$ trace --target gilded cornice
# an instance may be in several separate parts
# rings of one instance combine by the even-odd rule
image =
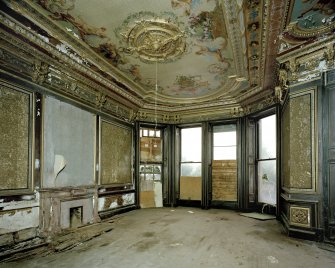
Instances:
[[[89,62],[97,63],[96,67],[100,69],[103,72],[107,74],[114,80],[126,86],[127,90],[131,91],[136,95],[138,91],[145,92],[142,88],[132,81],[128,80],[119,70],[110,64],[103,58],[98,56],[83,42],[73,37],[71,33],[67,31],[56,22],[52,20],[50,20],[41,7],[37,5],[31,0],[20,0],[11,2],[11,7],[20,13],[28,17],[33,19],[40,27],[48,32],[52,32],[52,35],[56,37],[59,40],[64,40],[64,43],[72,49],[73,48],[84,58]],[[118,91],[117,86],[109,82],[111,89]],[[134,103],[134,97],[129,94],[126,94],[127,97],[132,97]],[[138,98],[135,103],[141,102]],[[102,77],[98,75],[100,78]]]
[[[261,54],[260,52],[261,58],[261,62],[262,62],[259,67],[260,67],[260,74],[264,74],[266,63],[266,48],[267,48],[266,44],[268,43],[269,27],[269,14],[271,6],[268,0],[264,0],[264,5],[263,10],[264,10],[262,19],[264,22],[262,31],[261,46]],[[263,85],[264,80],[264,76],[263,75],[259,75],[260,85]]]
[[[228,106],[227,107],[223,107],[219,110],[215,108],[214,109],[208,108],[201,109],[201,111],[197,110],[191,110],[186,113],[172,112],[155,112],[155,110],[149,109],[141,109],[137,112],[136,116],[136,120],[153,123],[177,124],[182,123],[198,122],[216,120],[231,118],[241,116],[233,113],[237,109],[241,109],[234,106],[236,108],[232,108]]]
[[[286,7],[285,16],[283,21],[282,32],[286,34],[295,39],[300,40],[304,39],[306,40],[313,37],[318,37],[331,32],[335,29],[335,22],[333,21],[328,24],[322,25],[323,26],[318,25],[317,27],[313,27],[309,29],[307,28],[301,28],[298,24],[298,20],[294,20],[290,21],[292,15],[293,9],[295,4],[298,5],[298,1],[292,0],[287,0]],[[306,3],[311,4],[309,12],[313,11],[317,12],[322,13],[322,9],[332,2],[333,1],[322,3],[322,1],[314,1],[314,3]],[[304,3],[300,3],[302,10],[304,7]],[[306,16],[306,13],[302,14]],[[331,15],[330,13],[326,15]],[[307,2],[309,1],[304,1]]]
[[[29,82],[33,82],[42,86],[44,90],[51,92],[72,100],[78,101],[83,104],[91,107],[111,114],[128,121],[131,119],[133,110],[120,103],[116,102],[110,92],[97,84],[73,71],[72,69],[68,69],[60,62],[44,54],[23,41],[0,29],[1,42],[0,43],[0,60],[4,62],[3,66],[20,74],[20,79],[24,79]],[[104,102],[97,101],[104,95]],[[89,82],[88,84],[84,82]]]
[[[244,25],[240,25],[237,15],[241,13],[243,17],[243,11],[242,6],[238,5],[237,1],[223,1],[221,0],[224,14],[225,14],[225,21],[230,38],[229,42],[231,43],[233,50],[234,57],[236,60],[236,68],[238,77],[243,77],[248,80],[248,76],[247,67],[248,64],[246,60],[246,53],[247,53],[246,49],[245,30]]]
[[[318,40],[313,43],[303,46],[297,47],[284,54],[280,55],[277,59],[281,65],[281,69],[280,69],[282,73],[287,72],[287,80],[289,83],[289,85],[302,83],[320,78],[322,72],[334,68],[334,45],[335,39],[332,35],[331,37],[323,38]]]
[[[143,106],[143,102],[139,99],[128,93],[123,89],[120,88],[116,85],[100,75],[92,71],[86,66],[85,67],[86,57],[85,59],[77,54],[66,53],[59,49],[58,49],[53,45],[46,39],[12,19],[5,14],[1,12],[0,15],[0,22],[16,32],[15,33],[22,36],[37,46],[45,50],[52,55],[58,58],[58,59],[72,68],[77,70],[81,72],[95,80],[110,89],[139,106]],[[36,15],[40,19],[41,15],[35,11]],[[65,42],[64,46],[68,46]]]

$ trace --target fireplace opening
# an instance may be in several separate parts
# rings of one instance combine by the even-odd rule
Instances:
[[[82,224],[83,218],[83,206],[78,206],[80,207],[74,207],[70,208],[70,228],[73,228],[78,227],[84,225]]]

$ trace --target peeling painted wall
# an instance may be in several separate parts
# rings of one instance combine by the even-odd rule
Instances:
[[[113,209],[129,205],[131,205],[135,204],[135,197],[134,193],[129,193],[125,194],[121,194],[113,195],[108,196],[100,197],[98,201],[98,212],[110,209]]]
[[[44,133],[43,152],[44,157],[43,172],[43,181],[42,185],[46,188],[90,185],[94,184],[94,159],[95,137],[95,115],[71,105],[60,101],[50,97],[45,97],[45,103],[44,122],[43,129]]]
[[[34,194],[36,195],[22,196],[23,199],[27,198],[32,200],[27,200],[6,202],[0,202],[0,234],[17,231],[23,229],[34,227],[39,227],[39,197],[38,193]]]

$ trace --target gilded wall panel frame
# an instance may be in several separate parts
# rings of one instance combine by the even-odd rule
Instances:
[[[4,196],[8,195],[29,194],[33,192],[33,182],[34,140],[35,135],[34,130],[35,121],[34,116],[35,112],[34,107],[34,103],[35,97],[34,93],[20,87],[0,81],[0,142],[1,146],[0,151],[0,195]]]
[[[99,169],[98,184],[105,187],[130,186],[134,185],[133,165],[134,151],[133,129],[129,126],[124,125],[110,120],[104,119],[100,117],[99,122]]]
[[[296,151],[296,148],[292,148],[292,144],[296,144],[292,139],[294,134],[292,131],[292,126],[294,122],[291,121],[292,117],[294,117],[294,110],[292,107],[292,102],[298,102],[297,98],[309,98],[310,103],[309,108],[310,108],[309,115],[309,122],[306,121],[306,125],[309,125],[310,133],[310,140],[308,141],[310,149],[310,186],[305,186],[302,180],[301,183],[297,182],[292,184],[292,164],[289,171],[290,176],[290,180],[289,185],[283,185],[283,189],[288,193],[299,193],[314,194],[317,190],[317,177],[316,179],[317,169],[318,154],[317,145],[317,133],[316,129],[317,125],[317,101],[316,103],[317,95],[316,88],[312,87],[300,91],[294,92],[290,92],[289,98],[286,109],[289,108],[290,118],[290,162],[297,160],[295,159],[291,159],[292,152]],[[302,100],[300,99],[299,104]]]
[[[309,207],[302,207],[294,205],[290,205],[289,211],[290,215],[290,220],[289,218],[290,225],[295,226],[310,228],[311,226],[311,208]]]
[[[282,120],[281,125],[281,156],[282,154],[281,168],[282,178],[281,183],[281,187],[289,187],[290,183],[289,177],[290,175],[289,164],[290,156],[289,158],[290,149],[290,145],[289,141],[290,131],[289,125],[290,125],[289,117],[290,115],[289,102],[289,98],[286,98],[286,99],[282,108],[281,119]]]

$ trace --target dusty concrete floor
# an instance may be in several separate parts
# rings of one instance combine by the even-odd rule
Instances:
[[[318,248],[317,243],[289,238],[283,232],[283,227],[276,220],[260,221],[240,216],[237,212],[224,210],[203,210],[191,208],[164,208],[160,209],[145,209],[133,211],[118,216],[114,223],[115,228],[111,231],[78,246],[68,251],[43,257],[37,257],[14,263],[1,263],[0,267],[78,267],[82,268],[89,267],[139,267],[143,268],[154,267],[193,268],[202,267],[252,267],[256,268],[263,267],[283,267],[287,268],[296,267],[335,267],[335,253]]]

